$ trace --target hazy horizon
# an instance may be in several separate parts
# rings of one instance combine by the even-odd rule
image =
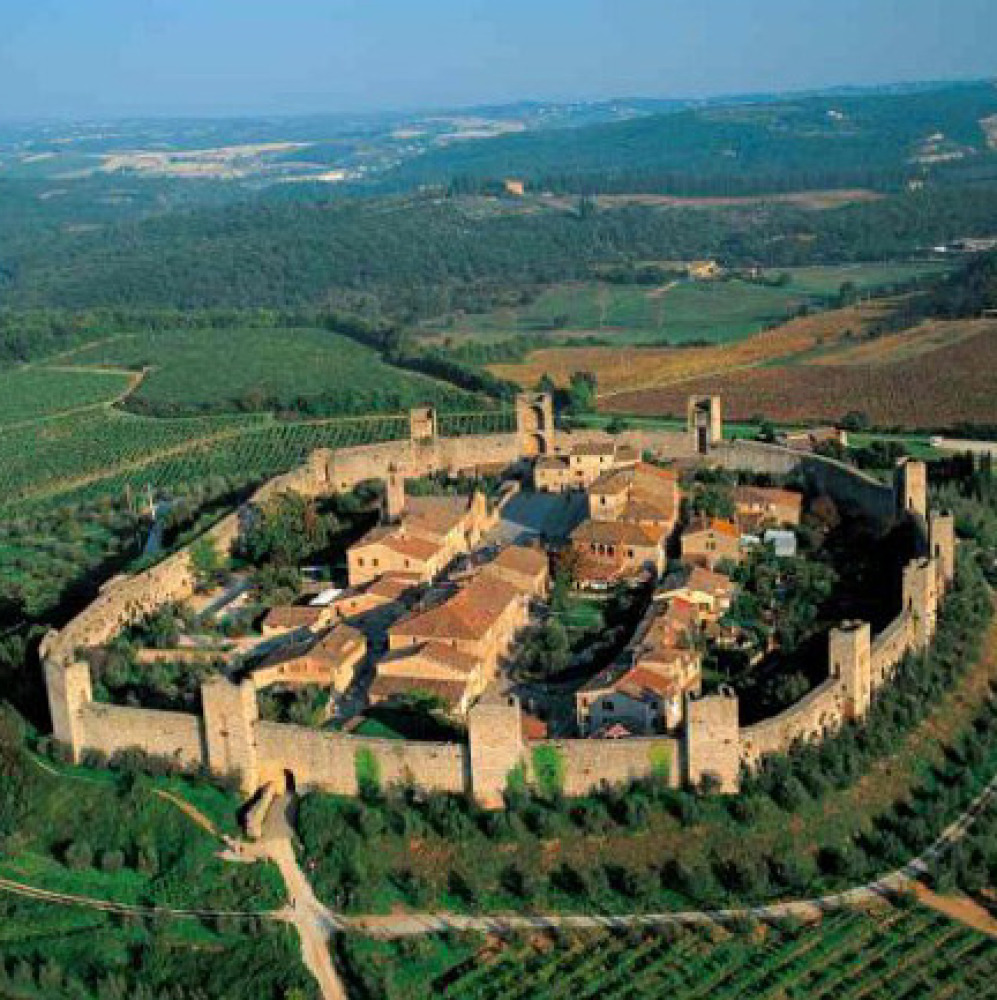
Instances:
[[[200,118],[411,113],[523,102],[584,102],[638,99],[691,99],[938,81],[960,82],[997,76],[997,6],[989,0],[843,0],[832,5],[816,0],[759,0],[748,5],[738,0],[705,0],[694,7],[665,0],[547,0],[541,3],[510,0],[498,8],[478,0],[298,0],[279,8],[262,0],[211,0],[196,6],[183,0],[30,0],[0,0],[0,119]]]

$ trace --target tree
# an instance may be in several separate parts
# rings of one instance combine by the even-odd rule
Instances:
[[[320,517],[312,500],[292,491],[271,498],[252,510],[248,524],[240,540],[240,551],[257,566],[267,562],[288,566],[297,565],[300,561],[326,544],[335,521],[330,516]]]
[[[594,373],[586,371],[577,371],[571,375],[568,392],[569,398],[569,407],[574,414],[588,413],[594,411],[596,402],[597,384],[597,378]]]
[[[223,564],[216,545],[212,539],[206,537],[200,539],[192,545],[189,551],[192,568],[199,588],[207,589],[216,584],[219,580]]]

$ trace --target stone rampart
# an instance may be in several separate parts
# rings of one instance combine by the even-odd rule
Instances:
[[[534,750],[548,748],[556,752],[563,768],[563,792],[569,796],[581,796],[595,791],[604,786],[616,786],[651,777],[666,779],[670,787],[681,786],[684,767],[680,740],[667,737],[640,737],[624,739],[578,739],[548,740],[527,744],[526,753],[528,763],[532,766]]]
[[[826,682],[777,717],[740,729],[736,697],[721,694],[691,701],[683,737],[612,740],[553,740],[530,744],[523,742],[518,704],[482,704],[471,710],[468,743],[429,743],[376,739],[259,721],[252,684],[237,686],[219,678],[204,686],[204,716],[99,705],[92,701],[88,667],[77,660],[77,650],[104,644],[126,626],[166,603],[190,597],[194,584],[188,552],[174,553],[140,574],[112,579],[83,613],[43,641],[42,649],[55,737],[70,746],[77,759],[88,748],[108,754],[133,748],[226,775],[238,774],[247,793],[268,782],[279,788],[287,781],[349,795],[357,793],[359,757],[373,764],[384,785],[403,782],[429,790],[472,794],[485,805],[500,806],[509,773],[519,766],[529,775],[535,749],[554,748],[561,763],[565,793],[576,796],[604,786],[667,773],[670,784],[698,784],[713,776],[724,791],[736,790],[740,767],[754,765],[765,754],[786,751],[796,740],[817,738],[866,710],[869,694],[888,680],[904,655],[933,631],[938,596],[950,578],[954,555],[950,521],[936,517],[932,556],[907,567],[904,610],[881,635],[856,639],[847,678],[831,670]],[[510,433],[394,442],[315,453],[304,466],[264,484],[251,499],[258,503],[287,490],[314,497],[351,487],[364,480],[385,478],[393,466],[415,474],[516,462],[521,457],[522,435]],[[713,444],[700,460],[733,469],[779,474],[802,471],[816,488],[853,503],[885,523],[897,514],[893,489],[835,460],[752,441]],[[613,438],[667,458],[688,458],[694,453],[691,435],[676,431],[636,430]],[[227,552],[239,537],[241,513],[223,518],[205,535]],[[610,438],[603,431],[582,431],[563,439],[569,444]],[[838,659],[848,660],[848,638],[841,630]]]
[[[874,690],[891,679],[897,666],[906,654],[913,648],[915,639],[912,620],[906,612],[901,612],[886,628],[872,640],[872,682]]]
[[[298,789],[319,788],[342,795],[357,795],[358,754],[367,754],[375,761],[380,782],[385,786],[400,783],[441,792],[464,793],[469,787],[466,745],[459,743],[434,743],[372,738],[325,732],[280,723],[258,722],[255,727],[261,781],[283,785],[290,779]]]
[[[206,766],[208,758],[201,718],[191,714],[134,708],[91,702],[79,710],[80,749],[101,752],[109,757],[119,752],[138,749],[147,754],[167,759],[184,768]]]

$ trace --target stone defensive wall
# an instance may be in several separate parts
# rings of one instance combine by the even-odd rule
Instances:
[[[711,783],[725,791],[737,790],[742,769],[753,767],[766,754],[784,752],[797,741],[818,739],[849,720],[864,717],[878,688],[888,682],[901,658],[931,641],[940,598],[954,574],[955,542],[952,517],[929,512],[924,464],[912,461],[900,467],[892,487],[842,463],[774,445],[716,439],[706,448],[689,432],[636,429],[614,437],[600,431],[554,432],[549,397],[533,396],[518,400],[515,432],[446,438],[432,432],[409,440],[312,453],[305,465],[266,483],[251,497],[250,506],[287,490],[310,496],[327,495],[402,469],[412,475],[513,464],[537,454],[566,452],[575,444],[613,440],[659,456],[749,472],[783,475],[801,471],[815,488],[860,508],[886,528],[898,518],[911,519],[919,527],[922,550],[897,581],[903,607],[896,619],[875,638],[865,623],[846,623],[829,634],[828,679],[778,716],[741,728],[736,695],[727,690],[690,701],[681,735],[617,740],[569,739],[524,743],[520,710],[516,701],[483,700],[469,711],[467,742],[433,743],[369,738],[260,721],[253,682],[233,683],[220,675],[203,685],[201,715],[105,705],[93,702],[89,668],[78,652],[106,643],[123,628],[165,604],[187,599],[195,589],[188,550],[176,552],[143,572],[108,580],[93,603],[60,631],[48,633],[41,646],[54,735],[78,760],[90,750],[110,755],[132,749],[225,776],[236,776],[247,796],[264,787],[314,787],[348,795],[356,794],[361,773],[374,772],[384,785],[403,782],[428,790],[470,794],[487,807],[499,807],[511,773],[534,777],[539,760],[555,761],[566,795],[580,795],[602,786],[666,775],[670,785]],[[205,535],[223,552],[235,544],[248,507],[217,522]]]

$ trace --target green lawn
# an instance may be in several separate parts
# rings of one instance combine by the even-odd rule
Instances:
[[[127,388],[129,381],[127,374],[100,371],[80,372],[41,368],[22,368],[0,372],[0,425],[24,422],[78,408],[97,405],[114,399]]]
[[[467,408],[473,397],[444,383],[386,365],[375,351],[345,336],[320,329],[248,328],[186,330],[140,334],[83,348],[71,357],[74,364],[111,364],[154,369],[132,399],[135,407],[145,406],[159,413],[229,410],[233,408],[254,411],[293,406],[300,399],[322,401],[320,412],[397,412],[428,401],[444,407]]]

